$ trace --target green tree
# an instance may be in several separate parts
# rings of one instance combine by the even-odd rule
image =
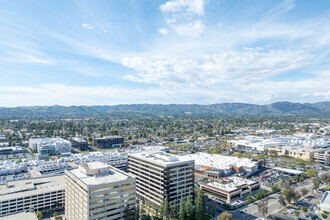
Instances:
[[[55,219],[58,214],[58,212],[54,212],[53,215],[53,216]]]
[[[242,153],[240,152],[236,152],[235,155],[236,157],[241,158],[242,157]]]
[[[304,188],[300,189],[302,196],[306,196],[308,193],[309,192],[308,189]]]
[[[195,203],[196,209],[196,216],[197,220],[201,220],[203,218],[205,210],[205,201],[203,192],[198,188],[197,189],[197,194]]]
[[[231,214],[226,211],[227,212],[223,212],[218,218],[218,220],[232,220],[232,214]]]
[[[297,218],[300,214],[300,212],[299,211],[295,211],[294,213]]]
[[[43,218],[43,216],[41,212],[39,211],[37,211],[37,216],[38,220],[42,220]]]
[[[307,175],[311,178],[316,176],[317,174],[315,170],[316,169],[308,169],[306,172]]]
[[[179,207],[179,220],[184,220],[185,218],[185,202],[182,194],[181,197]]]
[[[282,194],[281,194],[278,199],[278,201],[280,204],[280,205],[284,207],[286,204],[285,199]]]
[[[253,203],[254,201],[254,200],[250,194],[247,198],[246,203],[247,201],[247,204]]]
[[[292,200],[293,200],[295,196],[294,191],[292,188],[288,188],[290,189],[284,190],[282,192],[285,198],[288,202],[290,204]]]
[[[302,207],[303,208],[301,208],[303,212],[304,210],[305,214],[308,210],[307,207]]]
[[[128,204],[127,204],[123,212],[124,213],[123,218],[123,219],[128,220],[134,220],[135,216],[134,213],[130,208]]]
[[[164,211],[164,215],[163,215],[167,220],[170,216],[169,209],[169,204],[167,196],[166,197],[164,203],[164,209],[163,207]]]
[[[186,209],[186,211],[187,219],[191,220],[192,219],[194,215],[193,202],[192,196],[189,194],[187,198]]]
[[[313,189],[316,190],[319,188],[321,182],[319,178],[318,177],[314,177],[313,179],[312,177]]]
[[[177,206],[177,201],[176,200],[172,203],[171,210],[171,217],[173,218],[177,218],[178,213]]]

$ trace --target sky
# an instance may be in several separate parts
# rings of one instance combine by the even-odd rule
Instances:
[[[150,103],[155,104],[208,104],[230,102],[265,104],[281,101],[311,103],[330,100],[330,0],[311,1],[307,0],[169,0],[99,0],[92,1],[44,0],[0,0],[0,106],[67,105],[105,105]]]

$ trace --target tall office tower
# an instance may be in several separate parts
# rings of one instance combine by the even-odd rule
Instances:
[[[149,151],[145,152],[133,153],[128,155],[128,172],[132,174],[136,179],[136,191],[137,197],[153,208],[160,207],[165,200],[166,197],[171,204],[176,200],[178,205],[182,194],[185,200],[190,193],[193,197],[194,187],[194,160],[179,160],[176,156],[159,151]]]
[[[135,205],[135,179],[124,172],[118,169],[101,162],[92,162],[86,164],[80,165],[77,169],[65,171],[66,177],[66,182],[65,186],[66,190],[65,199],[65,217],[69,220],[84,219],[88,220],[97,219],[121,219],[123,216],[123,211],[128,204],[133,209]]]

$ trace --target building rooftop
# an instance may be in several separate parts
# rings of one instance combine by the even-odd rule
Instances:
[[[104,184],[121,181],[126,179],[133,178],[132,177],[119,170],[104,163],[100,162],[93,162],[85,164],[79,166],[78,169],[76,169],[66,172],[69,172],[79,179],[84,183],[89,186]]]
[[[179,156],[180,159],[185,160],[195,160],[195,164],[198,165],[202,165],[212,167],[219,169],[226,170],[230,169],[233,167],[251,167],[258,166],[258,163],[251,160],[247,158],[241,158],[229,156],[224,156],[216,154],[200,153],[197,153],[193,154],[188,154]]]
[[[38,220],[38,219],[35,213],[33,212],[22,212],[20,213],[14,214],[7,216],[2,217],[1,219],[6,220],[23,220],[21,219],[28,220]]]
[[[64,190],[65,186],[64,175],[59,175],[57,176],[46,177],[38,178],[33,178],[21,180],[13,181],[8,181],[6,185],[0,185],[0,201],[4,201],[12,199],[35,195],[59,190]]]
[[[132,153],[128,155],[147,162],[154,163],[154,164],[164,166],[164,167],[177,164],[189,162],[194,162],[194,160],[193,159],[183,158],[179,157],[179,156],[166,153],[163,151],[144,151],[142,152]]]
[[[206,185],[209,186],[217,188],[221,190],[229,192],[235,190],[239,189],[240,186],[249,185],[256,183],[253,181],[251,181],[237,177],[229,177],[227,178],[223,178],[229,181],[221,182],[207,182]]]
[[[303,173],[303,171],[302,171],[291,169],[285,168],[275,167],[272,169],[286,173],[288,173],[296,175]]]

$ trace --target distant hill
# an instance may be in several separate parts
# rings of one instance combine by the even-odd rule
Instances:
[[[192,115],[262,115],[330,115],[330,101],[325,102],[311,103],[304,103],[278,102],[267,105],[260,105],[240,103],[227,103],[206,105],[188,104],[171,104],[167,105],[155,104],[138,104],[126,105],[104,106],[59,106],[58,105],[50,106],[12,107],[14,108],[0,107],[0,117],[80,117],[108,116],[122,114],[124,115],[129,113],[149,115]]]

